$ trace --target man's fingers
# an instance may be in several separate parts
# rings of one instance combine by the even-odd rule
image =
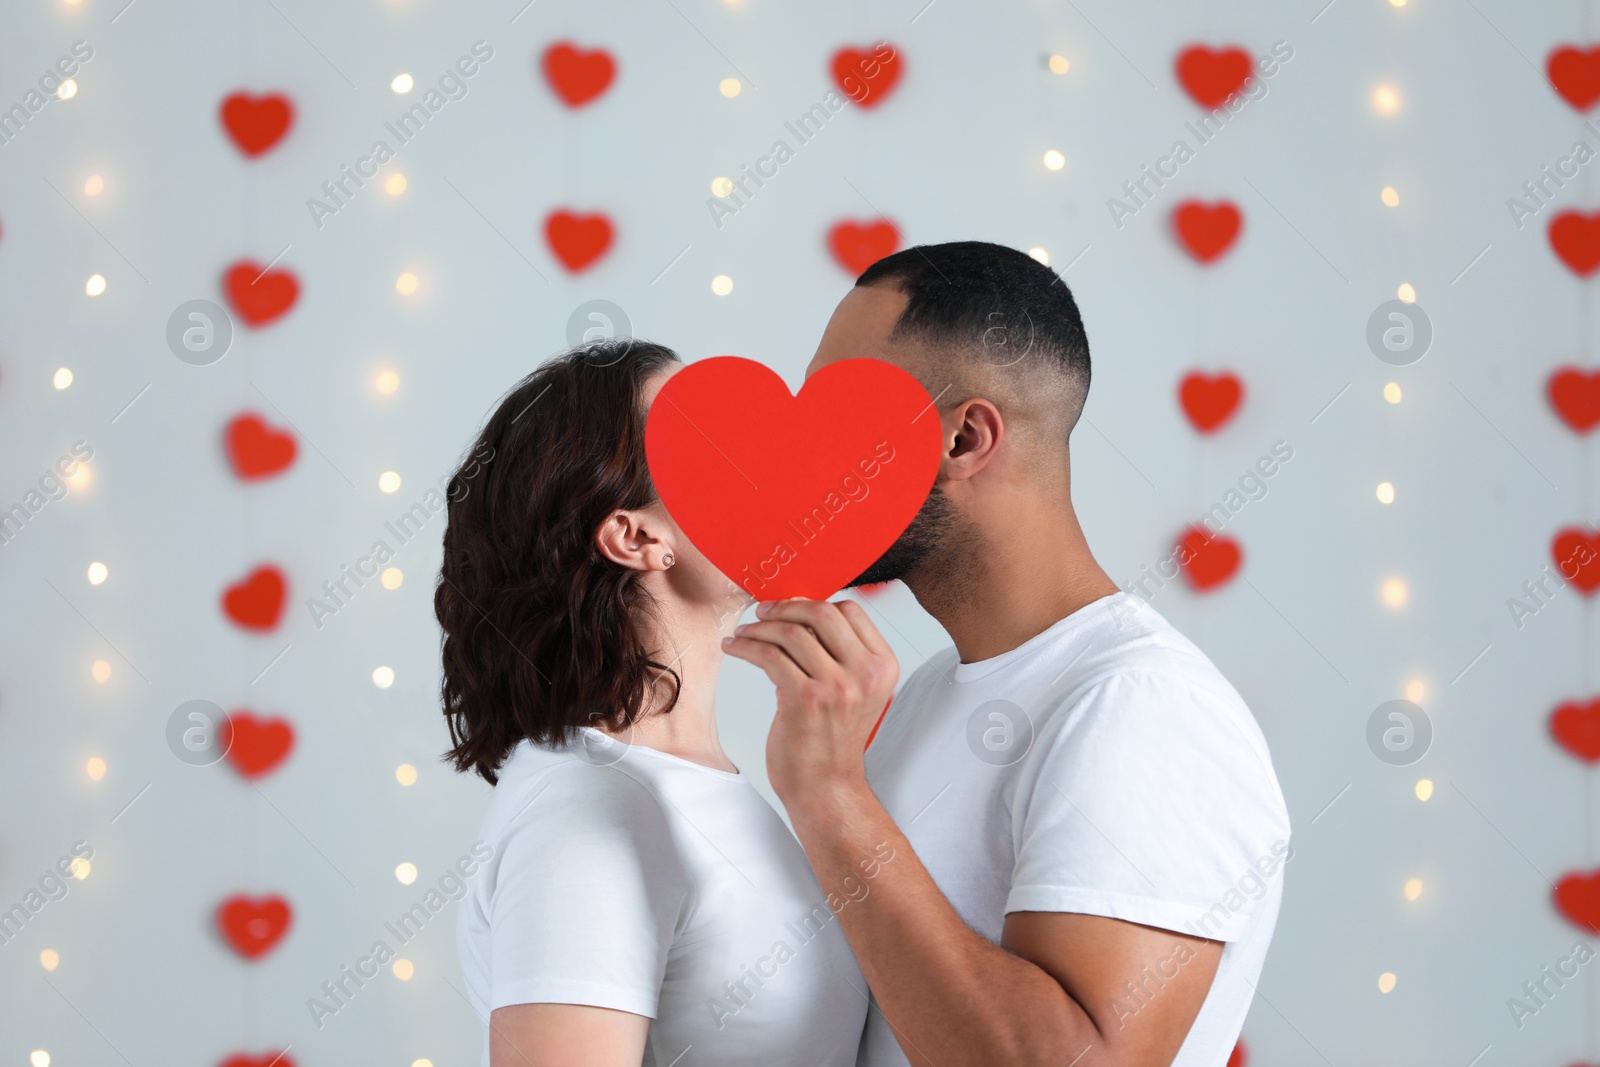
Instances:
[[[814,632],[802,623],[770,620],[746,624],[736,631],[738,638],[768,643],[782,649],[804,674],[812,678],[820,678],[838,667],[837,662],[822,645]]]
[[[875,655],[893,657],[893,651],[874,624],[865,608],[855,600],[842,600],[836,604],[839,613],[868,651]]]
[[[795,684],[806,680],[806,674],[781,646],[768,642],[740,636],[724,639],[723,648],[727,654],[746,661],[764,671],[775,685]]]
[[[852,663],[858,660],[863,649],[863,644],[856,632],[840,611],[837,604],[797,598],[772,603],[758,609],[758,617],[764,620],[793,622],[810,628],[832,658],[842,663]]]

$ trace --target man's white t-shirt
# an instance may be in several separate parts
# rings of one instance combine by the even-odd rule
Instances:
[[[1093,914],[1226,942],[1215,979],[1174,1067],[1216,1067],[1227,1062],[1250,1004],[1279,910],[1284,863],[1292,857],[1287,811],[1262,734],[1243,700],[1204,655],[1139,598],[1121,592],[1091,603],[1010,652],[981,662],[960,663],[954,648],[935,656],[908,679],[892,703],[865,757],[868,782],[958,914],[973,930],[998,943],[1007,913],[1025,911]],[[864,1067],[889,1067],[908,1063],[880,1012],[870,1013],[859,1062]],[[1137,1011],[1184,962],[1164,957],[1111,1009],[1118,1020]],[[1063,1048],[1063,1065],[1077,1052]]]
[[[866,984],[798,842],[770,806],[741,774],[708,768],[653,749],[627,745],[586,727],[573,745],[559,749],[521,742],[504,764],[479,836],[493,851],[458,909],[458,948],[469,999],[484,1021],[486,1066],[488,1014],[504,1005],[562,1003],[614,1008],[652,1018],[643,1067],[745,1067],[749,1064],[844,1067],[854,1063],[867,1006]]]

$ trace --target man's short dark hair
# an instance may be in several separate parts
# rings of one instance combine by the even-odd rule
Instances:
[[[1067,410],[1062,411],[1068,433],[1077,420],[1090,383],[1090,354],[1079,309],[1065,282],[1050,268],[1022,251],[987,242],[966,241],[909,247],[876,262],[858,277],[856,286],[892,285],[907,295],[907,303],[890,337],[895,340],[913,340],[995,367],[1017,366],[1020,373],[1038,367],[1053,372],[1069,387],[1063,392]]]

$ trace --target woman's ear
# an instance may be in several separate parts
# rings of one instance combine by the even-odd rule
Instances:
[[[674,561],[670,544],[662,538],[661,524],[646,512],[638,510],[617,510],[607,516],[596,530],[595,541],[597,548],[605,558],[622,567],[639,571],[666,570]]]
[[[1003,420],[997,406],[987,399],[975,398],[956,406],[943,419],[945,453],[942,462],[942,477],[951,480],[969,479],[995,458],[1005,431]]]

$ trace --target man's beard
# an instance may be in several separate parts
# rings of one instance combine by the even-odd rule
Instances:
[[[909,525],[881,557],[846,587],[851,588],[903,579],[910,575],[941,547],[956,526],[957,516],[940,487],[935,485],[923,505]]]

